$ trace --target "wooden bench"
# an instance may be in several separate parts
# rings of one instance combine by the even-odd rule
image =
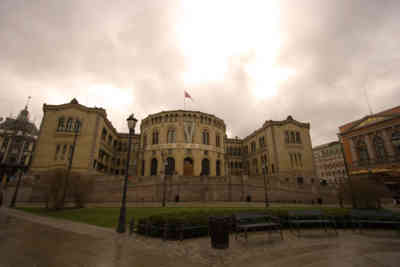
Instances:
[[[295,228],[297,229],[298,236],[300,236],[300,229],[301,225],[306,225],[315,224],[319,225],[324,228],[325,232],[327,232],[327,228],[330,226],[335,230],[336,236],[338,233],[336,227],[336,223],[333,217],[324,215],[322,211],[316,210],[301,210],[297,211],[289,211],[288,214],[288,223],[291,230]]]
[[[185,237],[185,233],[186,231],[190,231],[207,230],[209,236],[209,234],[208,225],[193,225],[182,223],[178,224],[177,223],[176,231],[178,235],[179,240],[182,241]],[[169,231],[169,226],[170,224],[168,222],[164,224],[163,235],[163,240],[167,240],[168,239]]]
[[[350,210],[349,217],[352,228],[354,231],[355,226],[358,226],[360,233],[363,226],[372,225],[392,225],[396,227],[400,230],[400,216],[392,212],[385,210]]]
[[[282,233],[280,219],[274,216],[266,214],[244,213],[233,214],[232,218],[234,223],[234,229],[236,233],[235,240],[240,233],[244,233],[244,236],[247,242],[248,239],[248,232],[252,230],[275,230],[280,232],[281,239],[283,240],[283,235]]]

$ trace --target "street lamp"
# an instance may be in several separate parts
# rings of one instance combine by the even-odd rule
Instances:
[[[264,161],[264,166],[262,167],[264,175],[264,183],[265,199],[265,207],[268,208],[269,206],[268,192],[267,183],[267,171],[268,169],[266,165],[266,161]]]
[[[14,208],[15,206],[16,201],[20,185],[22,177],[23,174],[26,169],[24,165],[17,167],[20,171],[18,178],[18,179],[15,190],[13,195],[12,200],[9,206],[10,208]]]
[[[168,163],[166,158],[165,160],[165,154],[166,153],[162,152],[162,164],[164,164],[164,174],[162,175],[163,179],[163,194],[162,203],[162,207],[165,207],[166,203],[166,177],[167,167]]]
[[[352,182],[351,178],[351,174],[349,172],[347,163],[346,158],[343,147],[343,143],[341,138],[339,135],[340,148],[342,155],[344,163],[346,175],[347,175],[347,180],[348,182],[351,195],[352,202],[352,206],[353,208],[357,208],[357,206],[356,199],[354,194]]]
[[[68,182],[72,166],[72,163],[76,145],[78,134],[78,133],[80,129],[80,124],[76,124],[74,128],[74,137],[73,144],[71,150],[71,154],[69,160],[66,176],[65,181],[64,189],[62,197],[61,205],[64,207],[65,203],[65,200],[68,186]]]
[[[126,215],[126,195],[127,187],[128,175],[130,158],[131,144],[131,136],[134,135],[134,132],[137,121],[137,120],[132,113],[128,118],[127,121],[129,130],[128,137],[128,151],[126,165],[124,184],[121,206],[119,220],[117,230],[118,233],[124,233],[125,231]]]

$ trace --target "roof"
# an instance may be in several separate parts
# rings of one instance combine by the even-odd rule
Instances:
[[[311,148],[314,150],[325,148],[336,145],[339,145],[340,144],[339,141],[333,141],[331,142],[330,142],[316,146],[317,147]]]
[[[387,118],[390,119],[394,116],[400,115],[400,106],[396,106],[396,107],[391,108],[377,113],[365,116],[362,118],[361,119],[350,122],[341,126],[339,126],[339,130],[341,134],[350,130],[361,123],[362,122],[370,118],[382,116]]]

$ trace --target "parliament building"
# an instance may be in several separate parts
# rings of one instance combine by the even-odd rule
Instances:
[[[132,138],[129,168],[129,176],[159,176],[163,175],[191,177],[196,176],[260,176],[264,174],[282,177],[287,182],[292,181],[297,184],[314,183],[315,175],[310,134],[310,124],[297,121],[290,116],[280,121],[266,120],[263,125],[244,138],[227,138],[225,121],[213,115],[197,111],[183,110],[169,110],[149,115],[140,121],[140,133],[135,133]],[[74,98],[71,102],[59,105],[43,105],[43,116],[30,171],[34,174],[58,168],[67,168],[73,151],[72,171],[94,174],[125,175],[128,147],[128,133],[118,132],[107,117],[106,111],[102,108],[83,106]],[[74,140],[76,145],[73,149]]]

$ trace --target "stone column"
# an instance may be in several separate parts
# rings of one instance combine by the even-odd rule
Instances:
[[[382,135],[384,142],[385,149],[388,155],[389,156],[393,156],[395,155],[395,151],[391,140],[391,133],[390,129],[385,129],[382,131]]]
[[[365,141],[367,146],[368,152],[370,159],[376,159],[376,155],[373,143],[371,136],[367,134],[366,136],[365,134]]]
[[[357,161],[359,160],[355,145],[354,140],[350,138],[349,139],[348,138],[350,147],[352,162]]]

